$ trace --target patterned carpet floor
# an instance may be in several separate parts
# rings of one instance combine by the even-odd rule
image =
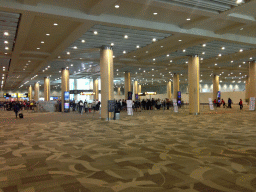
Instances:
[[[64,114],[60,113],[38,113],[24,112],[24,119],[15,119],[13,112],[0,111],[0,191],[9,192],[32,192],[36,191],[67,192],[176,192],[256,192],[256,112],[249,111],[246,107],[241,111],[235,105],[233,109],[219,109],[213,112],[206,110],[199,116],[188,115],[187,109],[183,109],[177,114],[170,110],[134,112],[134,116],[128,116],[122,111],[120,120],[107,122],[100,119],[99,112],[81,115],[77,113]]]

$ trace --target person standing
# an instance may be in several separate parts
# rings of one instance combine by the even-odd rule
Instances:
[[[243,108],[243,103],[241,98],[239,104],[240,106],[240,110],[244,109]]]
[[[17,118],[19,110],[20,109],[18,103],[15,103],[13,107],[16,117]]]
[[[228,108],[233,108],[231,107],[232,101],[229,97],[228,100]]]
[[[84,105],[84,104],[82,100],[80,100],[79,104],[78,102],[79,108],[79,112],[82,116],[82,112]]]

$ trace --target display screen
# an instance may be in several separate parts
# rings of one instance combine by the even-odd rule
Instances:
[[[218,91],[217,96],[217,98],[221,98],[221,93],[222,92]]]
[[[64,100],[66,100],[64,101],[69,100],[70,96],[69,92],[64,92]]]
[[[180,99],[181,99],[181,92],[179,90],[177,93],[177,98]]]
[[[64,109],[69,109],[69,103],[64,103]]]
[[[132,92],[128,92],[128,100],[132,100]]]

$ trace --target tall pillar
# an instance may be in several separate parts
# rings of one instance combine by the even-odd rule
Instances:
[[[93,92],[95,93],[94,98],[94,100],[99,100],[99,96],[98,85],[98,79],[94,79],[93,82]]]
[[[118,86],[117,95],[121,95],[121,88],[119,87]]]
[[[248,76],[246,77],[245,90],[245,99],[249,99],[249,94],[250,90],[249,92],[250,77]]]
[[[66,111],[64,109],[64,92],[70,91],[69,90],[69,70],[64,68],[63,68],[61,72],[62,76],[61,81],[61,106],[62,112]]]
[[[79,80],[75,79],[74,80],[74,90],[77,90],[77,81]],[[74,94],[74,100],[77,101],[78,99],[78,94]]]
[[[179,74],[174,73],[173,82],[173,99],[176,99],[177,101],[177,93],[179,90]]]
[[[45,77],[44,80],[44,101],[50,101],[50,81],[49,77]]]
[[[34,88],[34,98],[35,102],[38,102],[39,100],[39,83],[35,83]]]
[[[136,99],[135,94],[138,94],[138,81],[134,81],[133,86],[133,100],[135,100]]]
[[[141,85],[139,85],[138,88],[138,93],[141,93]]]
[[[249,65],[249,79],[250,77],[249,86],[249,91],[248,95],[249,99],[251,97],[256,97],[256,61],[252,61],[254,62],[250,62]]]
[[[199,76],[200,78],[199,71],[200,66],[199,61],[199,57],[196,55],[190,57],[188,63],[188,75],[189,93],[189,113],[191,114],[195,114],[195,115],[199,114],[200,103],[199,100]]]
[[[167,98],[170,99],[171,99],[171,94],[172,96],[171,91],[171,82],[170,80],[167,84]]]
[[[217,94],[219,90],[219,76],[218,75],[214,75],[213,78],[213,98],[211,99],[215,100],[216,99],[217,101],[218,97],[217,99]]]
[[[30,84],[28,91],[29,101],[32,101],[32,86]]]
[[[130,72],[125,72],[125,91],[124,92],[126,101],[128,98],[128,92],[132,91],[131,90],[131,77]]]
[[[113,86],[114,88],[113,77],[114,77],[113,70],[113,52],[111,47],[106,46],[102,46],[100,54],[100,64],[101,84],[101,118],[103,119],[107,119],[109,114],[108,113],[108,100],[113,100],[114,98],[114,91]]]

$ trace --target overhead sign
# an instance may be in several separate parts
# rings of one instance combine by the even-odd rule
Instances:
[[[20,98],[23,97],[27,97],[27,95],[22,93],[18,93],[18,97]]]
[[[146,95],[156,95],[156,92],[145,92]]]
[[[95,93],[93,92],[81,92],[80,95],[95,95]]]

